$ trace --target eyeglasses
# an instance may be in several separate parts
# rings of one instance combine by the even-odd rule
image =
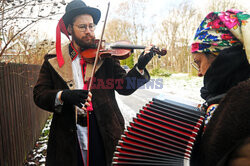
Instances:
[[[199,70],[199,65],[197,63],[193,62],[191,62],[191,64],[198,72]]]
[[[93,32],[95,29],[95,24],[90,24],[88,25],[84,24],[80,24],[78,25],[74,25],[82,32],[86,32],[86,31],[88,27],[90,31]]]

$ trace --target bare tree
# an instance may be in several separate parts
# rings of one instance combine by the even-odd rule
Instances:
[[[211,0],[207,2],[208,6],[207,4],[207,11],[208,9],[207,14],[208,12],[219,11],[225,11],[232,8],[237,8],[239,7],[237,1],[235,0],[219,0],[221,1],[215,0]]]
[[[104,38],[109,42],[115,42],[119,41],[124,40],[130,41],[130,38],[132,38],[132,26],[129,22],[119,19],[113,19],[108,22],[104,35]]]
[[[117,8],[117,12],[122,20],[126,20],[128,22],[132,25],[131,32],[132,37],[131,35],[130,41],[134,44],[139,44],[139,39],[141,44],[142,42],[143,44],[145,35],[144,34],[145,28],[146,26],[143,21],[145,18],[145,10],[148,0],[129,0],[120,4],[118,10]]]
[[[192,7],[190,3],[186,2],[184,2],[177,7],[179,8],[174,8],[170,10],[166,17],[162,22],[161,32],[160,30],[158,36],[158,37],[161,42],[161,43],[165,43],[167,44],[168,52],[167,57],[163,59],[165,60],[163,62],[168,70],[175,72],[187,72],[189,67],[189,63],[188,60],[191,55],[190,52],[190,42],[196,29],[193,27],[197,27],[198,25],[196,20],[201,15],[197,14],[197,10]]]
[[[10,48],[11,48],[12,43],[15,43],[15,40],[18,40],[18,36],[24,34],[28,34],[26,33],[25,33],[29,28],[37,23],[41,20],[52,20],[55,15],[63,13],[61,11],[61,7],[66,4],[64,0],[56,1],[53,2],[49,0],[2,0],[0,6],[0,11],[1,15],[0,22],[0,33],[1,37],[0,39],[1,43],[0,52],[0,57]]]
[[[23,34],[18,35],[8,48],[8,50],[1,58],[0,56],[0,61],[4,62],[7,64],[10,62],[18,63],[33,64],[42,64],[44,55],[54,48],[55,46],[55,42],[51,40],[47,39],[46,33],[42,39],[40,34],[34,30],[23,33],[22,33]]]
[[[115,42],[121,40],[127,40],[136,45],[144,43],[145,39],[144,30],[145,32],[145,26],[144,21],[143,23],[145,13],[144,13],[148,0],[128,0],[128,1],[120,3],[118,9],[117,8],[116,12],[118,15],[118,17],[113,19],[109,21],[107,27],[105,31],[105,39],[110,42]],[[129,63],[130,68],[132,63],[133,65],[133,61],[137,61],[139,53],[135,50],[132,59],[121,61],[121,63],[125,62],[125,65],[128,61]]]

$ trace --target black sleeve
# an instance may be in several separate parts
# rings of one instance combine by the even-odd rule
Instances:
[[[120,65],[120,63],[118,60],[114,60],[114,68],[115,80],[118,80],[116,84],[115,85],[115,90],[120,94],[125,95],[129,95],[131,94],[140,87],[146,83],[150,80],[150,76],[147,70],[145,68],[144,70],[144,74],[139,73],[136,68],[137,64],[127,73],[126,72]]]
[[[41,67],[40,73],[36,84],[33,90],[33,96],[35,104],[39,107],[43,109],[48,111],[53,112],[55,111],[55,102],[56,94],[57,94],[59,90],[54,88],[54,84],[51,77],[51,67],[48,61],[48,59],[45,55],[45,60]]]

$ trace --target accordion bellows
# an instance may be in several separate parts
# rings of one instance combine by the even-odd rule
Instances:
[[[172,166],[189,165],[189,161],[195,141],[204,120],[204,112],[201,112],[199,108],[167,99],[161,100],[154,98],[154,99],[144,106],[126,129],[120,139],[114,153],[113,162],[112,161],[113,166],[124,165],[128,166],[137,165],[141,165],[145,166],[149,165],[154,166]]]

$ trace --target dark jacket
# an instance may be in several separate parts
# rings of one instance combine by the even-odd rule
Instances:
[[[41,68],[39,78],[35,87],[34,88],[34,101],[41,108],[54,113],[51,125],[48,144],[46,164],[50,166],[77,166],[77,140],[75,116],[75,108],[71,105],[64,104],[63,107],[55,107],[55,100],[57,92],[64,89],[75,89],[75,84],[73,77],[71,59],[69,55],[69,49],[66,45],[62,50],[65,63],[60,69],[54,51],[45,56],[45,60]],[[138,87],[126,89],[127,80],[131,78],[140,80],[141,85],[150,79],[147,70],[143,76],[134,68],[126,74],[125,70],[120,65],[119,61],[112,58],[106,58],[97,64],[97,69],[95,75],[96,80],[103,81],[109,80],[108,86],[98,88],[100,82],[96,82],[97,88],[92,90],[93,98],[92,96],[92,101],[94,112],[102,139],[104,144],[105,156],[108,165],[111,164],[113,153],[118,140],[124,129],[124,120],[115,98],[115,89],[119,94],[128,95],[134,92]],[[88,77],[90,77],[93,65],[91,64],[87,64],[85,78],[86,81]],[[119,85],[114,81],[111,81],[115,79],[120,79],[123,83]]]
[[[237,47],[224,50],[220,54],[211,65],[206,74],[204,80],[204,86],[201,91],[204,99],[209,100],[210,98],[226,92],[226,96],[219,101],[219,105],[215,111],[211,119],[207,125],[205,131],[198,140],[192,154],[191,165],[202,166],[216,166],[233,147],[241,141],[250,136],[250,70],[250,66],[246,58],[246,55],[244,51],[241,47]]]

